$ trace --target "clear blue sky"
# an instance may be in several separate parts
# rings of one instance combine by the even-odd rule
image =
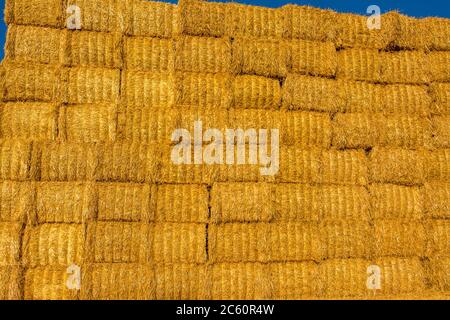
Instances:
[[[322,8],[329,8],[339,12],[350,12],[360,14],[366,14],[366,10],[369,5],[377,5],[381,7],[382,12],[397,10],[406,15],[417,17],[436,16],[450,18],[450,0],[289,0],[235,0],[234,2],[271,7],[278,7],[289,3],[293,3],[303,5],[309,5]],[[6,33],[6,27],[4,21],[4,15],[5,0],[0,0],[1,13],[0,34],[0,59],[2,59]],[[177,3],[177,0],[168,0],[165,2]],[[218,2],[232,2],[225,0],[215,0]]]

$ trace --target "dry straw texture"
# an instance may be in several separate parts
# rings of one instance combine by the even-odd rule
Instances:
[[[383,15],[381,30],[368,30],[366,17],[303,6],[288,5],[277,9],[193,0],[180,0],[178,5],[140,0],[7,0],[5,16],[8,28],[5,59],[0,66],[0,299],[402,299],[450,298],[450,20],[438,18],[415,19],[392,12]],[[275,176],[261,176],[259,164],[176,165],[171,160],[173,130],[183,128],[193,134],[195,120],[201,120],[204,129],[280,129],[280,169]],[[68,3],[81,9],[81,30],[69,30],[66,25]],[[368,289],[368,266],[379,266],[381,288]],[[81,267],[80,290],[67,287],[73,265]],[[234,139],[239,143],[229,153],[236,156],[240,148],[256,148],[255,141]]]

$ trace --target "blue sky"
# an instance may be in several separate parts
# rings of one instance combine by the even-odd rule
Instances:
[[[450,0],[289,0],[235,0],[235,2],[270,7],[278,7],[289,3],[293,3],[303,5],[309,5],[322,8],[329,8],[339,12],[350,12],[360,14],[366,14],[366,10],[369,5],[377,5],[381,7],[382,12],[397,10],[406,15],[417,17],[436,16],[450,18]],[[0,32],[0,59],[3,59],[3,51],[6,34],[6,26],[4,22],[4,14],[5,0],[0,0],[1,13]],[[176,3],[176,0],[168,0],[164,2]],[[231,2],[226,0],[215,0],[218,2]]]

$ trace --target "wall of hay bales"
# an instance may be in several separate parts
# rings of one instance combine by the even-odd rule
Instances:
[[[276,9],[190,0],[180,0],[179,5],[133,0],[7,0],[6,16],[8,27],[6,56],[0,67],[0,299],[179,299],[448,298],[450,293],[450,96],[450,20],[436,18],[414,19],[391,12],[382,17],[383,29],[368,31],[365,17],[293,5]],[[170,161],[171,133],[178,128],[191,128],[197,118],[210,128],[278,128],[280,132],[280,173],[272,178],[259,175],[259,165],[175,165]],[[66,6],[77,5],[81,10],[81,30],[66,29]],[[74,263],[82,268],[81,290],[67,289],[67,268]],[[383,276],[380,290],[367,289],[367,266],[379,265]]]

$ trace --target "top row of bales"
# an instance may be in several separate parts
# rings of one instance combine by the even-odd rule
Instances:
[[[349,14],[339,14],[333,11],[304,6],[288,5],[276,9],[230,3],[217,3],[198,0],[180,0],[178,6],[173,4],[138,0],[7,0],[5,15],[8,24],[21,24],[65,28],[66,19],[73,13],[65,13],[68,7],[75,5],[80,8],[82,30],[107,32],[118,31],[128,35],[165,38],[169,38],[176,34],[183,34],[212,37],[232,36],[241,36],[314,40],[319,41],[332,41],[338,47],[363,47],[381,49],[399,48],[404,49],[450,50],[450,19],[432,18],[416,19],[401,15],[396,12],[390,12],[381,16],[381,28],[370,30],[367,25],[368,16]]]

